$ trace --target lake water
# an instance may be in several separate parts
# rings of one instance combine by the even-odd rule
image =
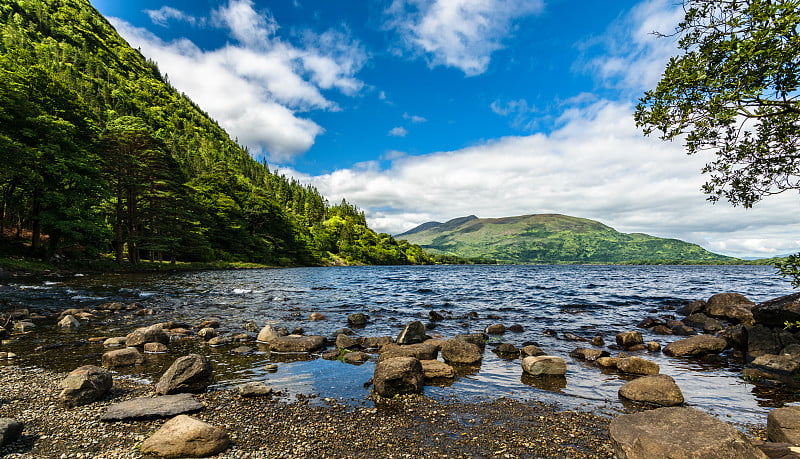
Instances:
[[[405,324],[413,320],[427,321],[431,309],[447,317],[431,330],[432,335],[448,338],[460,333],[477,332],[494,323],[521,324],[525,331],[492,337],[480,367],[464,371],[450,386],[426,386],[426,394],[433,397],[484,398],[507,397],[555,402],[565,407],[612,411],[622,408],[616,390],[631,377],[567,357],[573,348],[590,345],[564,339],[565,332],[589,339],[599,334],[611,345],[617,333],[634,329],[643,318],[675,316],[675,307],[722,292],[740,292],[757,303],[793,292],[789,283],[775,274],[774,268],[751,266],[478,266],[350,267],[211,271],[161,274],[115,274],[52,278],[8,278],[0,286],[1,307],[23,306],[58,311],[73,307],[91,307],[108,301],[139,302],[158,311],[157,317],[106,316],[72,334],[43,328],[31,337],[3,347],[21,354],[17,365],[45,366],[66,372],[82,364],[99,364],[102,346],[84,346],[31,353],[33,347],[56,341],[79,342],[90,335],[120,336],[139,326],[169,319],[195,324],[207,318],[217,318],[230,332],[241,332],[243,324],[252,321],[260,327],[268,323],[289,328],[303,327],[307,334],[330,335],[347,324],[347,314],[364,311],[371,319],[366,327],[355,331],[361,336],[396,336]],[[200,349],[212,358],[218,375],[217,387],[226,388],[248,380],[262,380],[291,397],[300,394],[334,398],[365,404],[369,390],[363,386],[372,376],[373,362],[357,366],[318,358],[290,359],[259,350],[246,355],[230,354],[230,347],[210,348]],[[687,404],[736,422],[765,424],[767,408],[800,401],[796,395],[758,387],[741,379],[742,361],[728,356],[713,360],[677,359],[644,352],[641,356],[659,363],[662,373],[672,376],[683,390]],[[506,361],[491,352],[492,345],[503,341],[519,346],[533,341],[549,354],[563,356],[569,362],[565,385],[541,386],[533,378],[523,378],[519,359]],[[119,371],[151,381],[182,352],[197,352],[196,344],[176,343],[168,356],[148,356],[148,366]],[[654,335],[640,328],[646,341],[657,341],[663,346],[681,337]],[[267,363],[278,362],[278,371],[270,374],[262,368]],[[327,320],[308,321],[311,312],[322,312]],[[490,313],[501,319],[488,319]]]

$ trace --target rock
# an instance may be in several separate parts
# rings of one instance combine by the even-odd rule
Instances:
[[[349,315],[347,319],[349,326],[356,327],[364,327],[369,319],[369,316],[363,313],[354,313]]]
[[[770,373],[777,373],[784,376],[790,376],[796,373],[800,367],[800,363],[788,355],[782,355],[764,354],[754,359],[751,363],[751,366],[758,367]]]
[[[626,373],[642,375],[657,375],[660,371],[659,365],[653,362],[634,356],[635,357],[622,358],[617,360],[616,365],[617,369]]]
[[[753,359],[759,356],[767,354],[777,354],[788,345],[797,343],[797,338],[786,330],[780,329],[771,329],[759,323],[754,326],[745,328],[747,336],[747,351],[748,359]]]
[[[500,343],[495,349],[496,353],[505,357],[516,357],[520,355],[520,350],[513,345],[508,343]]]
[[[295,327],[291,332],[290,334],[295,335],[304,335],[305,333],[305,329],[302,327]]]
[[[590,341],[573,333],[567,332],[563,334],[564,339],[571,341],[574,341],[586,342]]]
[[[800,292],[773,299],[757,305],[752,308],[755,322],[771,328],[783,328],[785,322],[793,323],[800,320]]]
[[[109,303],[105,303],[98,306],[97,309],[101,310],[110,311],[114,312],[123,310],[125,307],[125,305],[121,303],[117,302],[113,302]]]
[[[23,423],[13,418],[0,418],[0,447],[11,443],[15,441],[20,437],[24,427]]]
[[[438,360],[421,360],[420,362],[422,366],[424,376],[426,379],[447,378],[455,378],[455,371],[452,366]]]
[[[62,390],[58,397],[67,407],[74,407],[88,404],[100,399],[111,389],[113,384],[111,373],[104,369],[91,365],[87,365],[78,368],[69,373],[67,377],[61,383]]]
[[[428,343],[419,343],[408,345],[400,345],[391,343],[381,347],[379,361],[397,357],[413,357],[419,360],[433,360],[437,358],[439,350],[435,345]]]
[[[434,322],[439,321],[445,320],[445,317],[441,314],[435,311],[431,310],[428,314],[430,320]]]
[[[704,412],[695,409],[683,407],[668,407],[637,413],[618,416],[611,423],[609,429],[612,445],[618,459],[680,459],[767,458],[764,454],[758,449],[737,429]]]
[[[262,328],[257,336],[256,341],[264,343],[269,343],[280,336],[272,325],[267,325]]]
[[[213,347],[216,346],[220,346],[232,343],[233,342],[233,338],[228,336],[216,336],[212,338],[210,338],[207,342],[208,345]]]
[[[616,343],[624,348],[627,348],[636,345],[643,344],[644,341],[642,335],[637,331],[628,331],[616,335]]]
[[[208,457],[219,453],[227,449],[230,441],[227,433],[219,428],[186,415],[180,415],[168,421],[157,431],[142,444],[141,449],[142,454],[169,457]]]
[[[155,342],[159,342],[166,345],[169,344],[169,337],[160,325],[159,323],[151,326],[137,329],[128,335],[127,334],[126,346],[131,347],[138,347],[142,346],[146,343]]]
[[[255,333],[258,329],[258,328],[255,322],[249,321],[242,325],[242,329],[243,329],[248,332]]]
[[[488,335],[484,333],[475,333],[471,334],[459,334],[454,337],[454,339],[459,339],[478,346],[482,350],[484,351],[486,343],[488,339]]]
[[[57,324],[60,328],[69,329],[74,329],[80,327],[80,322],[72,315],[68,314],[61,319]]]
[[[781,443],[789,443],[795,445],[800,445],[800,407],[796,406],[786,406],[788,407],[777,408],[770,411],[767,420],[767,435],[770,441]]]
[[[101,358],[101,365],[106,368],[113,368],[125,366],[136,365],[144,363],[144,357],[135,347],[126,347],[126,348],[105,352]]]
[[[312,321],[318,321],[325,320],[326,318],[327,317],[323,314],[319,312],[314,312],[310,314],[309,319]]]
[[[421,393],[423,388],[424,375],[422,369],[422,365],[418,359],[411,357],[396,357],[379,362],[375,367],[373,379],[373,383],[375,391],[380,396],[389,398],[399,394]]]
[[[419,321],[415,321],[406,325],[395,341],[398,344],[410,344],[419,343],[427,339],[425,326]]]
[[[355,351],[351,352],[346,352],[344,356],[343,355],[343,360],[345,363],[358,365],[366,362],[370,359],[370,355],[366,353],[359,351]]]
[[[682,336],[689,336],[697,334],[696,330],[691,327],[689,327],[682,323],[673,325],[670,329],[670,334]]]
[[[569,356],[577,359],[590,361],[594,361],[602,357],[605,357],[609,355],[608,352],[599,349],[577,348],[570,352]]]
[[[514,324],[507,328],[507,330],[516,333],[520,333],[524,332],[524,328],[522,325],[518,324]]]
[[[391,337],[365,337],[362,342],[362,346],[367,349],[379,348],[384,345],[394,343],[394,339]]]
[[[33,331],[36,327],[35,323],[28,321],[16,321],[13,327],[13,331],[17,333],[27,333]]]
[[[720,321],[700,313],[696,313],[686,317],[683,322],[690,327],[703,329],[706,333],[714,333],[724,329],[725,328]]]
[[[672,329],[664,325],[656,325],[652,330],[654,334],[661,335],[668,335],[672,334]]]
[[[485,333],[495,335],[504,334],[506,330],[506,327],[502,324],[492,324],[494,325],[487,326],[485,330]]]
[[[680,405],[685,401],[682,392],[675,382],[673,378],[667,375],[659,374],[654,375],[643,376],[633,380],[621,386],[618,392],[619,397],[638,402],[647,403],[664,406],[673,406]]]
[[[765,442],[754,438],[751,442],[767,456],[767,457],[777,459],[795,459],[800,458],[800,449],[789,443],[779,443]],[[796,451],[792,451],[791,447]]]
[[[201,330],[207,328],[211,328],[213,329],[220,328],[220,323],[218,320],[214,319],[210,319],[204,321],[197,326],[197,328]]]
[[[724,339],[705,335],[696,335],[669,344],[663,349],[664,354],[674,357],[695,356],[709,354],[717,354],[723,351],[726,347],[727,343]]]
[[[145,343],[143,350],[146,353],[156,354],[167,353],[169,350],[167,346],[161,343]]]
[[[443,359],[447,362],[459,364],[474,364],[480,362],[482,358],[482,350],[476,345],[458,338],[454,338],[446,341],[442,346],[441,352]]]
[[[213,338],[217,337],[217,332],[215,328],[207,327],[208,328],[204,328],[200,329],[197,333],[197,336],[202,339],[207,341]]]
[[[600,347],[604,346],[605,342],[602,336],[598,335],[597,335],[591,339],[590,343],[595,346]]]
[[[706,306],[706,302],[702,300],[696,300],[676,310],[676,312],[684,316],[688,316],[695,313],[700,313],[704,311]]]
[[[326,341],[324,337],[319,335],[310,335],[306,336],[292,335],[287,336],[280,336],[269,342],[270,352],[301,353],[309,353],[320,349],[324,347]]]
[[[601,357],[596,360],[596,364],[601,367],[606,368],[616,368],[619,358],[609,357]]]
[[[192,354],[176,359],[166,372],[162,376],[159,380],[156,386],[156,393],[164,395],[187,392],[199,392],[203,391],[214,382],[213,370],[211,364],[206,357],[196,354]]]
[[[116,421],[171,417],[180,414],[189,413],[199,411],[206,407],[193,396],[187,393],[180,393],[180,394],[156,396],[157,397],[140,397],[113,404],[108,407],[100,419],[107,422]]]
[[[755,304],[743,295],[736,293],[724,293],[713,295],[707,302],[704,311],[707,315],[717,317],[725,317],[725,312],[729,306],[744,306],[748,309],[752,308]]]
[[[548,356],[529,356],[524,358],[521,363],[524,372],[533,376],[541,376],[564,375],[566,374],[567,368],[566,361],[562,358],[554,356]]]
[[[522,348],[521,353],[522,357],[529,356],[536,356],[545,355],[546,353],[536,345],[527,345]]]
[[[652,341],[650,341],[646,343],[645,344],[646,349],[650,352],[658,352],[661,350],[661,346],[658,342]]]
[[[716,334],[717,337],[725,339],[728,345],[728,347],[743,350],[747,348],[747,334],[745,328],[741,323],[736,325],[730,326]]]
[[[339,334],[336,339],[335,345],[339,349],[349,349],[359,347],[358,341],[350,336],[343,334]]]
[[[237,387],[238,392],[240,396],[245,397],[251,397],[271,395],[274,390],[261,381],[254,381],[252,382],[245,383]]]

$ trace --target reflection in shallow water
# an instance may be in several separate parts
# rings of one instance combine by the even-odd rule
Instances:
[[[432,310],[444,317],[433,331],[445,338],[481,330],[495,323],[522,325],[522,331],[493,336],[479,368],[459,369],[459,376],[452,384],[425,387],[430,396],[473,398],[502,396],[558,402],[567,407],[619,406],[617,391],[630,377],[567,357],[575,347],[589,345],[564,339],[564,335],[590,339],[599,334],[610,344],[617,333],[633,329],[644,317],[674,318],[675,309],[686,302],[729,291],[739,292],[758,302],[791,292],[791,285],[775,276],[771,267],[742,266],[437,266],[429,267],[371,267],[246,270],[121,275],[115,274],[60,278],[5,280],[0,286],[5,308],[22,307],[55,311],[76,307],[92,308],[107,301],[136,302],[157,312],[157,316],[136,316],[125,313],[99,315],[87,326],[68,333],[55,330],[53,319],[38,322],[37,332],[2,349],[20,353],[19,365],[40,365],[67,372],[79,365],[99,363],[103,345],[87,344],[88,337],[126,335],[132,328],[171,319],[194,325],[207,318],[217,318],[226,333],[242,333],[246,323],[255,323],[258,328],[268,323],[333,338],[335,331],[347,326],[347,314],[365,312],[371,318],[364,328],[355,330],[358,336],[396,336],[404,324],[414,320],[428,321]],[[206,353],[215,365],[218,387],[229,387],[250,379],[262,380],[289,395],[307,393],[364,402],[370,390],[363,385],[372,376],[373,362],[357,366],[310,356],[301,357],[270,354],[263,346],[241,355],[231,351],[242,344],[211,348],[194,340],[173,341],[169,354],[147,354],[145,366],[117,369],[118,374],[135,374],[153,381],[176,357],[192,352]],[[741,379],[742,360],[731,356],[714,359],[676,359],[644,352],[637,354],[659,364],[662,373],[672,376],[682,389],[689,405],[741,422],[763,422],[766,408],[799,401],[798,395],[752,385]],[[556,385],[542,387],[523,379],[519,359],[502,359],[491,350],[502,341],[519,347],[533,341],[549,354],[568,359],[568,375]],[[645,340],[665,345],[680,337],[655,335],[641,328]],[[68,344],[61,348],[32,352],[34,347],[56,343]],[[322,312],[327,320],[309,321],[311,312]],[[279,365],[275,374],[263,369],[270,362]]]
[[[565,376],[557,375],[533,376],[526,374],[522,374],[521,378],[521,382],[526,385],[534,387],[541,390],[553,392],[560,392],[567,387],[567,379]]]

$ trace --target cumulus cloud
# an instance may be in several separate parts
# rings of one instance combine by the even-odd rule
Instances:
[[[420,123],[424,123],[427,122],[427,119],[423,117],[415,115],[411,115],[407,113],[405,113],[402,115],[404,119],[410,120],[411,122],[416,124]]]
[[[408,133],[407,129],[403,127],[393,127],[388,133],[389,136],[400,137],[405,137]]]
[[[305,31],[300,44],[290,43],[276,35],[280,28],[268,11],[255,11],[252,0],[231,0],[211,12],[209,24],[226,30],[235,41],[217,49],[202,50],[186,38],[165,42],[152,33],[115,18],[109,19],[123,37],[149,57],[157,62],[162,72],[168,74],[172,84],[199,104],[231,134],[256,154],[261,154],[273,161],[290,162],[295,156],[308,150],[324,129],[300,113],[311,110],[338,110],[339,106],[324,96],[323,91],[335,90],[347,95],[354,95],[362,89],[363,83],[355,77],[368,58],[359,42],[351,38],[346,30],[327,30],[321,33]],[[162,8],[158,14],[150,14],[154,21],[189,17],[178,10]]]
[[[468,77],[484,73],[487,69],[493,52],[503,48],[503,40],[513,32],[513,25],[516,20],[541,11],[544,6],[543,0],[394,0],[387,10],[387,28],[398,32],[408,48],[427,57],[431,66],[441,65],[461,69]]]
[[[145,14],[147,14],[151,21],[155,24],[166,28],[171,20],[188,23],[193,26],[202,25],[206,22],[203,20],[187,14],[180,10],[168,6],[164,6],[157,10],[144,10]]]

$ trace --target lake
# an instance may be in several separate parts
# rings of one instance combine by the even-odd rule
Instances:
[[[789,283],[775,274],[773,267],[754,266],[479,266],[408,266],[268,269],[136,274],[113,274],[41,278],[11,277],[1,282],[0,297],[6,310],[18,306],[55,311],[76,307],[90,307],[110,301],[138,302],[157,311],[157,316],[104,316],[71,333],[44,326],[32,336],[3,347],[21,355],[14,365],[43,366],[66,372],[82,364],[99,364],[102,347],[97,345],[33,352],[33,347],[54,342],[82,343],[89,336],[120,336],[139,326],[172,319],[194,324],[216,317],[229,332],[241,332],[246,322],[304,328],[306,333],[332,337],[335,331],[347,326],[347,315],[359,311],[371,316],[366,328],[355,330],[359,336],[396,336],[405,324],[416,319],[427,323],[430,310],[446,316],[429,334],[448,338],[460,333],[477,332],[492,324],[521,325],[525,331],[492,337],[480,367],[466,370],[449,386],[426,386],[425,394],[434,397],[534,399],[558,403],[564,407],[613,412],[622,408],[616,390],[631,377],[567,357],[572,349],[592,346],[564,338],[565,332],[589,339],[599,334],[611,345],[617,333],[635,329],[663,346],[681,337],[655,335],[635,325],[646,317],[673,317],[675,307],[722,292],[740,292],[756,303],[793,292]],[[215,362],[219,388],[228,388],[247,380],[260,379],[290,397],[312,395],[366,404],[370,388],[364,388],[375,366],[371,362],[358,366],[317,358],[288,358],[259,350],[245,355],[232,354],[229,347],[212,348],[202,345],[201,350]],[[800,401],[796,395],[756,386],[741,379],[742,360],[724,356],[706,360],[670,358],[659,353],[644,353],[640,355],[659,364],[663,373],[672,376],[684,392],[687,404],[739,423],[765,423],[767,408]],[[568,359],[566,384],[542,387],[534,378],[523,378],[519,359],[505,361],[490,350],[501,341],[520,346],[533,341],[548,353]],[[181,353],[198,352],[196,341],[174,343],[169,355],[150,355],[146,367],[121,369],[120,374],[152,381]],[[311,312],[322,312],[326,320],[309,321]],[[277,361],[278,372],[268,373],[263,366]]]

